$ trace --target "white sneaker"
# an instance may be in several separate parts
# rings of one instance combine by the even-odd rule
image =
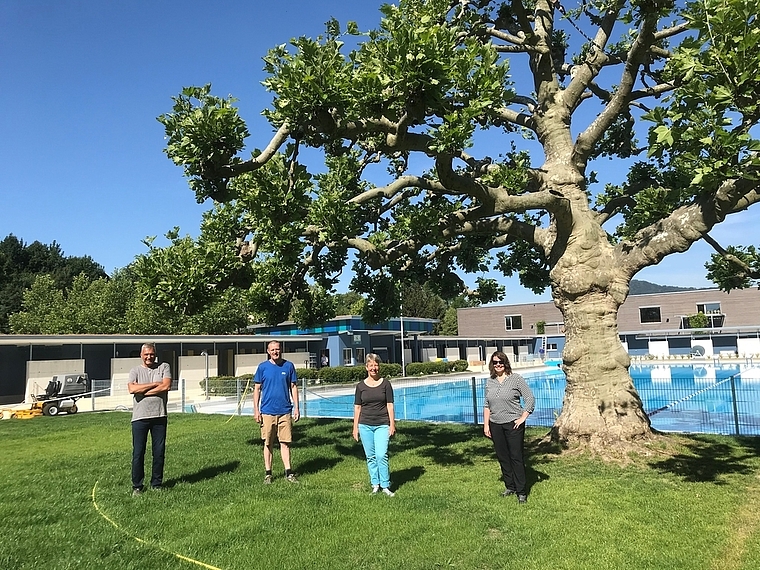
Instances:
[[[371,494],[378,494],[378,493],[380,490],[380,485],[374,485],[372,488]]]
[[[383,488],[382,491],[384,494],[390,497],[391,497],[395,496],[395,492],[394,494],[389,488]]]

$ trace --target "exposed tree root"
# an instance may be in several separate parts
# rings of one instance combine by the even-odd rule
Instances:
[[[559,429],[555,426],[543,437],[531,443],[532,452],[546,455],[563,456],[586,455],[600,459],[606,462],[614,462],[622,465],[641,462],[647,462],[652,458],[671,457],[684,452],[684,440],[678,435],[665,434],[652,430],[648,433],[628,440],[619,438],[601,437],[597,434],[575,434],[571,437],[559,437]]]

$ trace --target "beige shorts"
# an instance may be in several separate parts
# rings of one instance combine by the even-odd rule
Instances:
[[[272,415],[262,414],[261,437],[267,446],[271,446],[274,442],[275,436],[280,443],[288,444],[292,442],[292,418],[290,414],[276,415]]]

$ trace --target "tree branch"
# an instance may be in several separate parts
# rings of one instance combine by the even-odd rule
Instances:
[[[708,234],[705,234],[703,239],[720,255],[727,261],[739,268],[742,274],[748,278],[753,279],[760,279],[760,271],[755,271],[741,259],[730,253]]]
[[[672,253],[684,252],[695,242],[705,237],[714,226],[723,221],[728,214],[744,211],[752,205],[760,202],[760,182],[744,178],[724,181],[714,193],[696,199],[694,203],[676,209],[666,218],[639,231],[634,238],[620,243],[617,248],[631,276],[644,267],[657,264],[666,256]]]
[[[574,150],[574,162],[585,165],[595,145],[601,138],[606,130],[629,104],[631,93],[635,84],[638,69],[646,59],[649,53],[649,48],[655,41],[654,34],[657,22],[657,16],[649,14],[643,21],[639,29],[638,35],[629,52],[618,87],[609,103],[585,131],[578,136]]]
[[[231,165],[225,165],[218,170],[223,178],[230,178],[247,172],[251,172],[256,170],[268,162],[271,158],[287,140],[290,134],[290,128],[285,122],[278,130],[272,138],[266,148],[258,155],[250,160]]]

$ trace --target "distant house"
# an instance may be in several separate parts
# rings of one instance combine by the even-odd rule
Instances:
[[[318,335],[324,338],[325,344],[318,355],[312,355],[311,361],[296,364],[300,366],[317,367],[322,361],[322,356],[327,356],[327,366],[342,366],[363,365],[367,354],[376,353],[386,362],[401,362],[400,341],[402,327],[405,339],[412,341],[420,335],[431,335],[437,320],[431,319],[406,317],[390,319],[384,322],[372,325],[365,323],[359,315],[343,315],[331,319],[325,323],[311,328],[301,329],[293,322],[289,321],[274,326],[264,325],[256,325],[248,328],[253,334],[269,336],[285,336]],[[411,345],[407,349],[407,361],[413,361],[413,351]]]
[[[662,355],[691,354],[694,346],[699,346],[705,355],[716,354],[760,355],[760,291],[756,289],[735,290],[728,294],[715,288],[629,296],[618,312],[618,327],[621,340],[631,355],[657,354]],[[561,352],[564,342],[564,325],[561,313],[552,302],[462,308],[457,310],[459,334],[465,336],[479,335],[518,338],[528,335],[535,337],[534,352],[542,350]],[[543,325],[543,334],[538,333],[539,325]],[[694,325],[697,320],[707,324]],[[698,320],[692,317],[701,315]]]

